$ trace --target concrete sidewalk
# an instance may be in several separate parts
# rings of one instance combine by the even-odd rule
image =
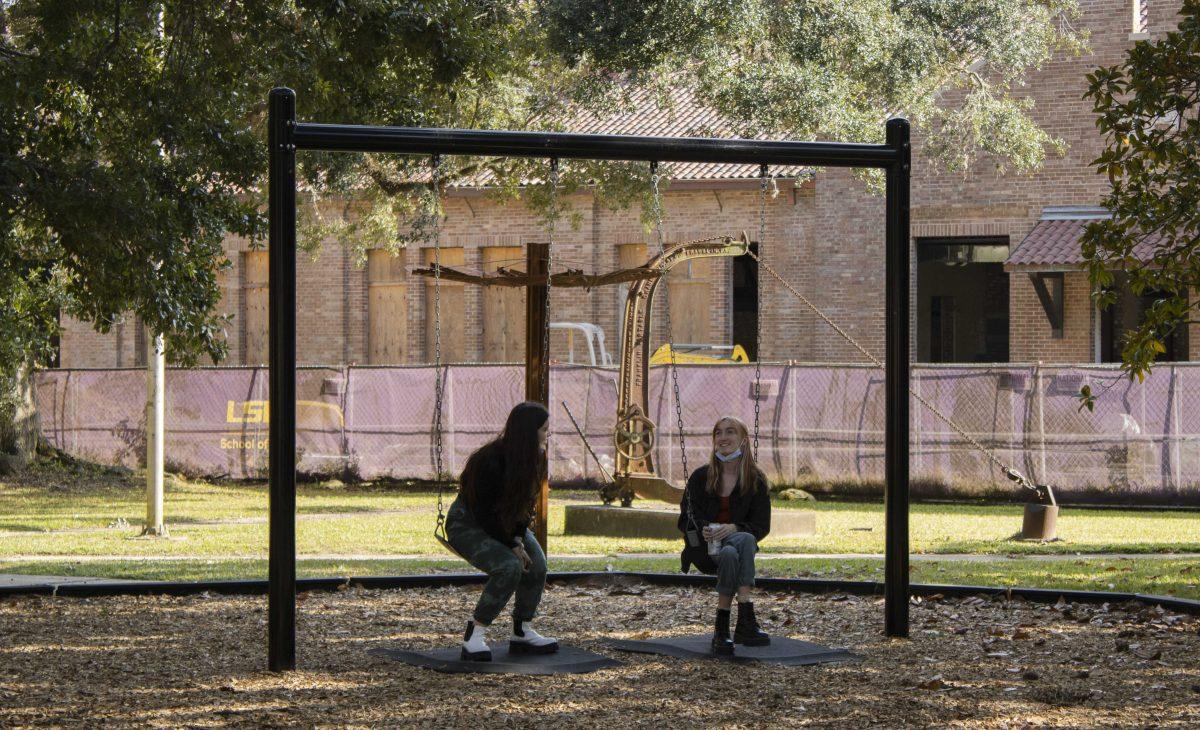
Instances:
[[[127,579],[116,579],[79,576],[58,576],[36,575],[6,574],[0,573],[0,587],[20,587],[24,588],[40,586],[46,586],[51,587],[69,584],[103,584],[127,582]]]

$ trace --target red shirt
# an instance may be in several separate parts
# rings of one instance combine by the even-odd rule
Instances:
[[[730,522],[731,518],[730,496],[720,496],[720,506],[716,516],[716,522],[722,524],[727,524]]]

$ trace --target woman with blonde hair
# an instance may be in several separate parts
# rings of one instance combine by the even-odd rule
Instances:
[[[717,421],[712,431],[713,448],[709,463],[697,469],[689,476],[677,526],[687,536],[681,556],[682,571],[686,573],[693,564],[702,572],[717,575],[718,606],[712,643],[713,653],[732,656],[735,642],[751,647],[770,644],[769,636],[759,628],[750,595],[755,579],[754,559],[759,543],[770,531],[771,507],[769,485],[763,473],[756,467],[746,425],[736,417],[726,416]],[[731,606],[736,594],[738,614],[735,630],[730,632]]]

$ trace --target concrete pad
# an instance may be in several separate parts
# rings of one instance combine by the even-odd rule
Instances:
[[[679,510],[593,505],[566,505],[564,535],[588,535],[595,536],[655,538],[681,540],[682,536],[677,527]],[[814,535],[816,531],[815,512],[800,510],[789,510],[774,509],[771,516],[771,531],[768,540],[772,537],[802,537]]]

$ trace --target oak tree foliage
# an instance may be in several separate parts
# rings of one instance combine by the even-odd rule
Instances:
[[[229,233],[260,242],[264,235],[266,97],[274,85],[296,88],[303,120],[372,124],[523,129],[559,129],[572,114],[620,108],[637,89],[658,92],[667,106],[673,89],[686,88],[723,115],[739,134],[880,142],[888,114],[905,113],[948,167],[960,168],[980,161],[1030,171],[1060,144],[1034,124],[1012,85],[1059,50],[1080,48],[1074,0],[671,0],[611,3],[589,0],[0,0],[0,298],[0,375],[10,377],[23,362],[45,360],[61,316],[78,317],[105,332],[123,317],[134,317],[165,337],[171,358],[185,364],[224,356],[227,322],[217,314],[219,270],[228,265],[220,242]],[[362,252],[369,247],[399,248],[429,224],[428,161],[398,156],[304,154],[301,159],[302,221],[312,253],[329,234]],[[545,188],[517,183],[545,178],[545,161],[452,159],[443,163],[446,180],[488,175],[499,195],[523,195],[545,206]],[[563,186],[595,185],[608,205],[623,205],[646,193],[645,165],[614,163],[565,164]]]

